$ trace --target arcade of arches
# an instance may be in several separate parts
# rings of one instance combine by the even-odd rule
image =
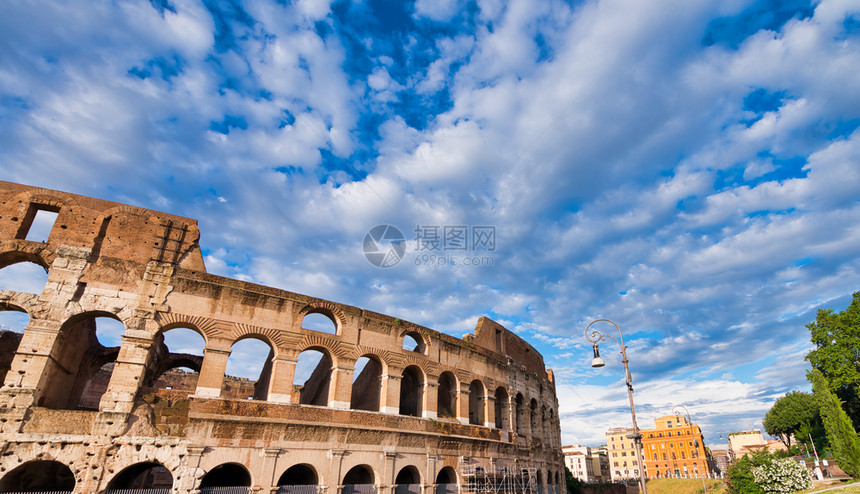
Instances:
[[[21,265],[35,266],[35,274],[47,272],[47,280],[19,274],[0,288],[0,313],[17,317],[0,331],[0,430],[8,440],[0,464],[0,492],[46,490],[83,492],[160,487],[182,493],[202,488],[229,486],[307,492],[295,486],[327,487],[330,494],[371,491],[389,494],[467,492],[468,486],[487,476],[511,477],[524,493],[554,492],[564,483],[557,403],[552,373],[532,346],[490,319],[479,318],[474,333],[459,339],[398,319],[349,306],[205,273],[196,220],[70,194],[0,182],[0,272]],[[41,210],[57,215],[45,241],[28,240],[28,229]]]

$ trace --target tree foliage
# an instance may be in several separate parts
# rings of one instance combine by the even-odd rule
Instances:
[[[804,431],[820,420],[815,397],[810,393],[792,391],[778,399],[767,413],[763,421],[764,428],[768,434],[779,437],[787,448],[791,447],[790,437],[793,433],[798,437],[802,428]],[[798,439],[804,442],[802,438]]]
[[[764,494],[764,490],[756,482],[751,469],[767,464],[771,461],[771,456],[765,451],[759,451],[744,456],[732,463],[727,470],[725,480],[728,490],[732,494]]]
[[[841,400],[831,391],[831,387],[822,373],[817,369],[813,369],[810,376],[813,386],[813,391],[818,403],[822,419],[833,456],[836,462],[845,473],[855,478],[860,476],[860,441],[848,416],[842,408]]]
[[[810,331],[812,343],[816,346],[806,357],[813,369],[820,371],[829,383],[831,389],[842,400],[846,412],[851,419],[855,429],[860,427],[860,292],[855,292],[849,306],[841,312],[837,313],[830,309],[819,310],[815,321],[806,325]]]

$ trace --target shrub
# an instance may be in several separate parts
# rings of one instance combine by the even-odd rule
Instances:
[[[788,458],[772,459],[769,463],[754,467],[750,470],[755,481],[762,489],[765,493],[790,493],[811,488],[812,485],[810,475],[806,468],[796,461]]]

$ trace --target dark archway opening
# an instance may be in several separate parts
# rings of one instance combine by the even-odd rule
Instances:
[[[318,489],[318,477],[313,467],[306,464],[299,464],[291,467],[284,472],[280,477],[278,481],[278,489],[276,494],[315,494]]]
[[[454,376],[451,372],[446,371],[442,373],[439,379],[439,383],[437,393],[437,416],[445,418],[452,418],[456,417],[456,380]]]
[[[414,466],[408,466],[401,469],[398,473],[395,479],[395,494],[421,494],[421,484],[420,475]]]
[[[475,380],[470,384],[469,393],[469,424],[476,425],[483,425],[484,420],[483,419],[484,415],[483,411],[484,401],[484,394],[483,385],[479,380]]]
[[[405,369],[401,380],[400,397],[400,414],[405,415],[419,417],[421,416],[421,402],[423,386],[422,374],[418,368],[414,366],[410,366]]]
[[[357,360],[353,378],[350,408],[356,410],[379,411],[381,385],[382,367],[379,361],[374,357],[363,356]]]
[[[249,473],[243,466],[233,463],[227,463],[215,467],[211,470],[203,477],[199,486],[201,489],[215,487],[244,487],[251,486],[251,478]]]
[[[507,391],[502,387],[498,387],[495,393],[495,401],[494,405],[495,417],[495,427],[499,429],[509,429],[509,401]]]
[[[304,405],[327,406],[330,390],[332,367],[332,360],[328,354],[323,352],[319,349],[308,349],[299,354],[294,377],[294,389],[298,389],[298,403]]]
[[[456,494],[457,490],[457,477],[453,468],[449,467],[443,467],[436,476],[436,494]]]
[[[151,462],[146,462],[133,465],[124,469],[113,478],[107,486],[107,490],[132,489],[171,489],[173,485],[173,477],[169,470],[159,463]]]
[[[7,473],[0,481],[0,492],[33,492],[56,491],[73,491],[76,482],[73,473],[68,466],[55,461],[45,460],[37,460],[24,463]]]
[[[374,484],[374,475],[372,469],[366,465],[359,465],[350,469],[345,476],[343,480],[343,485],[342,494],[367,494],[376,492]]]

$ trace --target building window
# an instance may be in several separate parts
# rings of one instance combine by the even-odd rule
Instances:
[[[667,453],[663,452],[665,453],[662,454],[663,460],[667,460]]]
[[[654,453],[653,456],[653,458],[655,461],[658,460],[658,456],[657,453]]]
[[[616,462],[614,462],[614,466],[617,467],[619,466],[619,464],[616,460]]]
[[[626,452],[622,452],[621,456],[624,457],[628,456],[627,455],[627,453]]]

